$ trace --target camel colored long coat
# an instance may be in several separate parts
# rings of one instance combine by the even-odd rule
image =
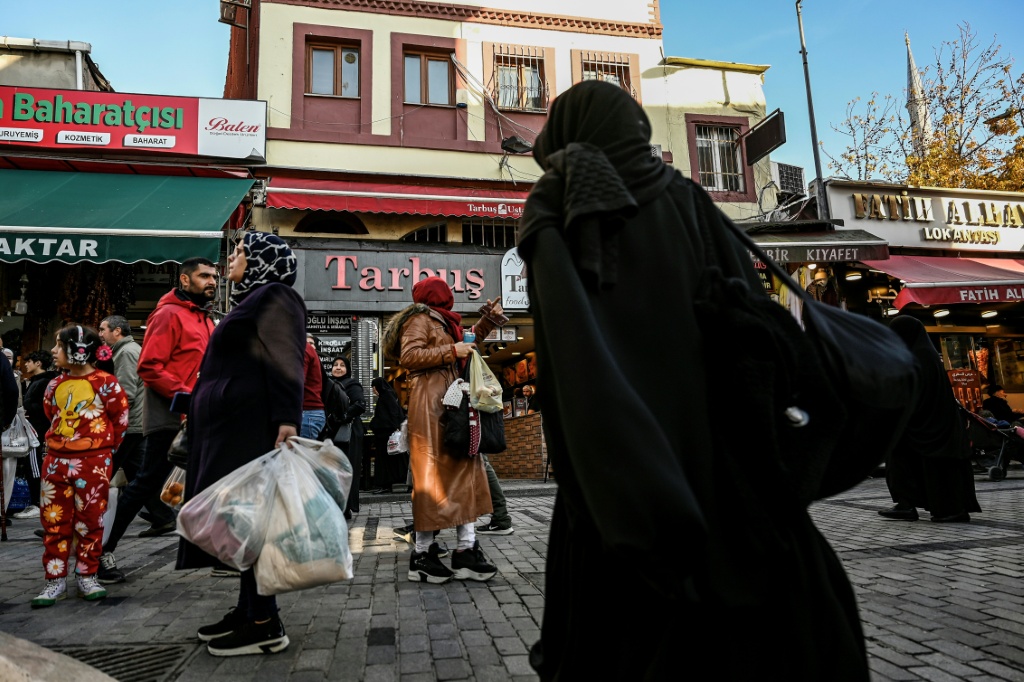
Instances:
[[[412,501],[415,530],[424,532],[443,529],[476,522],[478,517],[492,512],[491,498],[482,458],[478,456],[469,458],[452,456],[444,445],[441,417],[445,410],[441,401],[450,384],[458,377],[452,340],[440,315],[423,306],[425,310],[410,315],[400,328],[400,364],[409,371],[410,393],[408,412],[408,433],[413,484]],[[490,332],[489,325],[485,320],[478,327],[477,337],[482,339]]]

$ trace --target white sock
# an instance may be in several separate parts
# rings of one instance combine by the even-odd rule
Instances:
[[[433,531],[425,531],[427,532],[415,531],[415,551],[418,553],[428,552],[430,546],[434,541],[434,536]]]
[[[457,550],[462,550],[473,549],[475,542],[475,527],[473,523],[469,523],[457,526]]]

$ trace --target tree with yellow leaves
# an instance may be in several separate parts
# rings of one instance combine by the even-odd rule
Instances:
[[[921,72],[922,93],[904,93],[913,106],[926,107],[927,127],[906,114],[893,95],[874,94],[864,106],[858,98],[849,103],[846,119],[832,128],[850,139],[846,149],[835,156],[829,154],[829,168],[841,176],[859,180],[874,180],[912,185],[1024,192],[1024,72],[1013,76],[1013,59],[1001,56],[1001,46],[994,41],[986,47],[979,46],[976,34],[967,23],[960,25],[958,39],[944,42],[936,52],[934,66]]]

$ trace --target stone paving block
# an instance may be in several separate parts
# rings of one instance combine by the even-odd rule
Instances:
[[[977,652],[972,653],[979,654],[968,659],[957,659],[956,656],[948,654],[946,651],[941,653],[923,655],[916,657],[924,663],[931,667],[940,669],[948,673],[962,677],[978,674],[978,670],[970,665],[969,661],[978,660],[985,657]]]
[[[458,639],[436,639],[431,641],[430,646],[430,651],[432,656],[435,660],[447,658],[461,658],[463,653]]]
[[[920,678],[934,682],[959,682],[964,678],[952,675],[938,668],[926,667],[919,667],[917,668],[910,668],[908,671],[920,677]]]
[[[920,665],[920,661],[917,659],[904,653],[882,646],[870,642],[868,648],[869,655],[873,658],[882,659],[896,666],[907,668]],[[924,651],[931,651],[927,649]]]
[[[974,663],[973,666],[985,671],[998,678],[1007,682],[1024,682],[1024,669],[1008,667],[1007,665],[996,661],[982,660]]]
[[[1000,644],[991,647],[987,647],[982,650],[986,653],[1001,658],[1024,670],[1024,650],[1015,646],[1007,644]],[[1017,643],[1024,645],[1024,640]]]
[[[972,661],[984,658],[983,654],[975,648],[959,643],[942,640],[929,640],[923,642],[924,645],[937,651],[952,659],[960,661]],[[926,656],[918,656],[923,660],[928,660]]]
[[[364,671],[363,682],[395,682],[400,679],[395,666],[391,665],[368,665]],[[347,678],[351,680],[356,678]]]
[[[473,665],[473,671],[476,682],[508,682],[513,679],[507,670],[503,665]]]
[[[465,660],[459,659],[444,659],[435,661],[435,671],[438,680],[451,680],[466,679],[470,677],[472,673],[469,665]]]
[[[902,653],[911,655],[925,653],[929,653],[931,649],[921,644],[897,635],[886,635],[877,638],[878,642],[891,649],[893,649]]]
[[[307,648],[306,642],[303,642],[303,647],[300,654],[294,665],[294,670],[298,671],[309,670],[316,670],[325,672],[329,669],[334,657],[334,652],[333,648]]]
[[[993,640],[987,638],[983,635],[979,635],[956,627],[945,627],[932,632],[933,636],[940,638],[935,641],[942,641],[950,643],[959,643],[973,649],[991,645],[995,643]]]
[[[417,652],[408,654],[403,653],[399,657],[399,670],[404,680],[405,674],[432,672],[433,668],[432,664],[432,660],[428,652]]]
[[[536,673],[530,665],[528,656],[524,655],[508,655],[503,657],[503,663],[510,674],[514,676],[525,675],[535,675]]]
[[[376,645],[368,646],[366,650],[366,661],[367,665],[387,665],[395,663],[397,658],[397,646],[393,645]]]
[[[456,636],[456,630],[454,626],[450,624],[433,624],[428,626],[428,633],[431,640],[442,639],[454,639]]]

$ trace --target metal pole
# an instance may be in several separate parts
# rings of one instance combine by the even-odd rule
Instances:
[[[822,183],[822,174],[818,140],[814,112],[804,33],[802,22],[801,7],[802,0],[796,0],[796,10],[798,21],[801,49],[800,51],[803,61],[810,127],[816,176],[817,210],[819,219],[826,219],[829,215],[827,201]]]

